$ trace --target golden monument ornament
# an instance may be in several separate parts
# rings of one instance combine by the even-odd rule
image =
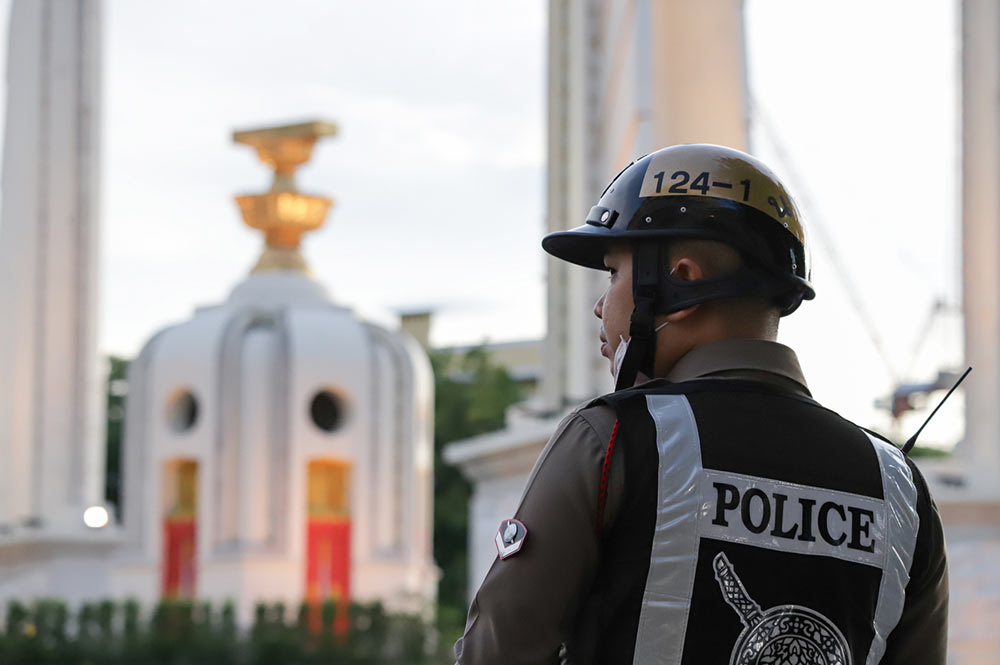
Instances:
[[[302,234],[321,227],[333,202],[330,198],[304,194],[298,191],[294,178],[295,170],[310,159],[313,147],[319,138],[336,134],[337,130],[335,124],[319,121],[234,132],[233,141],[254,147],[261,161],[273,168],[274,179],[270,190],[266,193],[235,196],[245,222],[248,226],[265,232],[266,248],[252,272],[276,270],[293,270],[309,273],[308,268],[299,250]]]

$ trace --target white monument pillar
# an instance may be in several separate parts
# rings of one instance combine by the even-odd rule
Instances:
[[[596,75],[601,64],[600,41],[600,3],[596,0],[550,0],[549,5],[548,74],[548,107],[547,232],[571,228],[581,223],[600,190],[597,162],[599,158],[599,82]],[[557,413],[570,404],[606,391],[610,380],[599,375],[600,356],[587,346],[588,340],[596,339],[597,324],[591,313],[588,321],[586,302],[597,289],[598,281],[595,277],[547,256],[547,333],[545,342],[544,367],[540,390],[544,411]]]
[[[11,7],[7,72],[7,108],[2,180],[2,216],[0,220],[0,535],[23,529],[51,533],[82,528],[82,508],[103,501],[104,422],[96,336],[97,303],[101,0],[14,0]]]
[[[699,142],[716,143],[746,150],[748,139],[747,89],[742,0],[637,0],[633,2],[586,0],[549,0],[547,231],[552,232],[579,226],[609,180],[631,160],[670,144]],[[548,320],[544,373],[541,390],[544,410],[554,411],[613,389],[607,360],[600,356],[593,306],[607,285],[604,275],[548,258]]]
[[[967,480],[966,493],[985,498],[1000,499],[1000,341],[1000,180],[1000,4],[990,0],[965,0],[962,4],[962,185],[963,237],[963,298],[966,362],[974,368],[964,386],[966,405],[966,436],[957,449]]]

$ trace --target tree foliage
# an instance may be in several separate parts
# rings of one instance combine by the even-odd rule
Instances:
[[[487,351],[480,347],[462,354],[440,351],[431,353],[431,362],[434,369],[436,397],[435,408],[435,476],[434,543],[435,558],[443,573],[438,592],[440,623],[443,642],[451,639],[452,633],[463,626],[467,597],[467,555],[468,503],[471,491],[470,486],[457,469],[444,461],[442,451],[447,443],[503,428],[505,409],[523,398],[522,391],[506,370],[492,362]]]
[[[107,502],[117,508],[116,512],[120,521],[122,514],[120,503],[120,496],[122,481],[122,471],[120,467],[125,415],[125,402],[127,394],[127,382],[128,360],[115,356],[108,356],[109,374],[105,385],[106,399],[106,457],[105,498]]]
[[[210,604],[187,601],[163,601],[149,612],[143,612],[136,601],[87,603],[74,612],[62,601],[46,599],[29,606],[13,600],[8,606],[0,637],[0,662],[11,665],[127,665],[138,663],[145,665],[317,665],[329,663],[348,665],[421,665],[434,662],[451,662],[432,656],[433,633],[420,616],[388,613],[379,603],[340,605],[331,600],[318,607],[303,603],[296,613],[288,614],[283,604],[258,604],[250,631],[241,631],[236,627],[234,606],[230,603],[214,609]]]

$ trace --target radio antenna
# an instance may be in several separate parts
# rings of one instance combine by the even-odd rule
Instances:
[[[965,379],[972,370],[971,365],[965,371],[939,403],[912,437],[906,442],[902,449],[903,454],[908,454],[915,445],[917,438],[925,427],[945,402]]]

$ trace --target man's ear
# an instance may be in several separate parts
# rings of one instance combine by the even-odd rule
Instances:
[[[699,280],[704,278],[704,273],[701,266],[694,259],[687,257],[680,257],[673,265],[670,273],[673,278],[682,281],[692,281]]]
[[[697,262],[690,258],[686,257],[682,257],[675,262],[671,270],[671,276],[675,279],[682,281],[693,281],[703,279],[704,275],[702,268]],[[697,304],[671,313],[665,316],[666,320],[672,323],[676,323],[692,315],[701,305]]]

